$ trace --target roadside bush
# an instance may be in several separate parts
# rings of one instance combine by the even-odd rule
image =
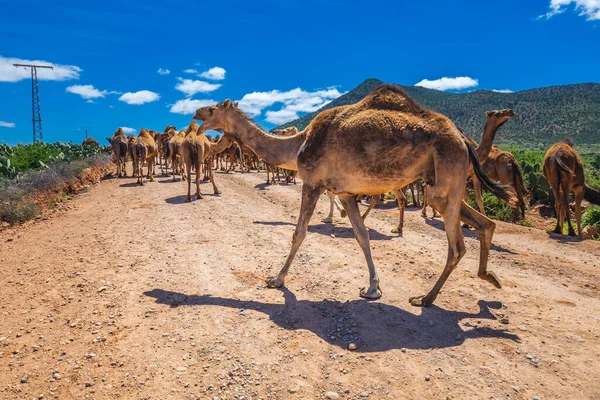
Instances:
[[[507,222],[512,222],[513,210],[508,204],[503,201],[498,199],[495,195],[487,192],[483,192],[482,197],[485,211],[488,217],[492,219]],[[479,210],[475,197],[474,193],[470,190],[468,203],[472,207],[477,210]]]
[[[600,206],[592,206],[587,209],[587,210],[585,214],[583,215],[582,220],[582,227],[591,226],[595,226],[600,227]]]

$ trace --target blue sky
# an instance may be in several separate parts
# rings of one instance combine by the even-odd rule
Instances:
[[[31,88],[27,72],[12,68],[13,59],[42,61],[56,65],[56,70],[40,81],[41,109],[45,141],[81,141],[85,134],[77,128],[89,125],[91,135],[102,141],[118,127],[164,129],[165,124],[187,127],[195,107],[228,98],[235,100],[268,128],[317,108],[370,77],[406,85],[420,84],[444,90],[520,90],[545,86],[600,81],[600,3],[596,0],[459,1],[429,0],[413,1],[351,0],[251,1],[105,1],[101,2],[65,1],[0,1],[0,140],[11,144],[31,142]]]

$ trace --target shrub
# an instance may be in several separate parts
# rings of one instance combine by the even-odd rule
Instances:
[[[600,206],[592,206],[587,209],[587,210],[585,214],[583,215],[582,220],[582,227],[588,226],[588,225],[600,227]]]
[[[506,203],[499,199],[494,195],[487,192],[483,192],[482,197],[484,205],[484,209],[486,213],[489,218],[501,221],[511,222],[513,218],[513,208]],[[470,206],[477,210],[479,210],[474,194],[470,191],[471,192],[468,201]]]

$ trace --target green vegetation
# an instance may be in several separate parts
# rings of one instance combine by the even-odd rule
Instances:
[[[585,214],[582,218],[582,227],[591,226],[595,226],[600,227],[600,206],[592,206],[587,210]]]
[[[499,131],[497,141],[509,144],[525,144],[530,148],[543,149],[567,136],[572,137],[577,144],[598,144],[600,132],[600,84],[588,83],[582,84],[548,87],[512,93],[501,93],[483,90],[457,94],[411,86],[403,86],[407,93],[422,105],[446,115],[468,135],[478,140],[481,136],[485,122],[485,112],[489,110],[511,108],[517,115]],[[320,111],[338,106],[357,103],[383,82],[376,79],[368,79],[360,85],[315,112],[278,127],[296,126],[300,130],[304,129]]]
[[[83,170],[88,167],[108,165],[112,160],[110,154],[99,154],[103,151],[98,146],[83,146],[58,142],[53,144],[41,143],[26,145],[9,146],[4,143],[0,144],[0,221],[11,224],[22,223],[35,217],[42,211],[35,199],[40,193],[57,189],[61,190],[73,180],[80,177]]]
[[[21,173],[31,170],[39,170],[47,167],[48,164],[58,161],[71,161],[84,158],[102,152],[101,148],[91,145],[84,146],[68,143],[57,142],[52,144],[38,142],[33,144],[24,145],[10,146],[4,143],[0,144],[0,181],[16,179]]]

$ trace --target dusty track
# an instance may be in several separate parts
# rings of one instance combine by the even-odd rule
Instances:
[[[184,204],[185,184],[162,177],[139,188],[132,178],[105,180],[72,202],[72,208],[49,220],[0,233],[0,399],[60,398],[189,399],[325,398],[327,392],[336,392],[340,398],[365,399],[533,399],[600,399],[600,291],[600,242],[553,239],[546,232],[499,223],[489,262],[506,287],[499,291],[476,277],[478,243],[473,232],[465,230],[468,252],[438,298],[436,307],[421,309],[409,306],[408,297],[428,292],[441,271],[446,255],[446,241],[440,220],[423,220],[415,209],[409,209],[403,238],[389,233],[396,224],[397,210],[391,203],[375,210],[367,221],[385,296],[378,302],[359,300],[358,289],[367,285],[367,269],[347,219],[337,217],[334,225],[320,223],[329,207],[324,196],[312,220],[310,232],[295,261],[284,290],[265,289],[264,278],[277,272],[286,256],[298,211],[300,186],[265,186],[263,174],[215,174],[223,196],[212,196],[209,183],[202,186],[206,199]],[[358,350],[347,351],[348,343],[356,343]]]

